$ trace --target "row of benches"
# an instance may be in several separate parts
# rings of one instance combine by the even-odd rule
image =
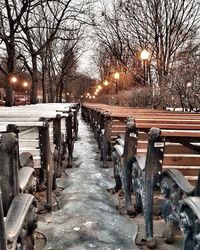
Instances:
[[[3,106],[0,111],[0,132],[1,136],[0,147],[0,226],[1,230],[0,239],[0,249],[18,249],[17,247],[24,249],[33,249],[33,232],[36,225],[36,201],[34,197],[35,191],[41,191],[45,190],[47,191],[45,208],[49,210],[52,208],[52,191],[56,185],[55,179],[61,176],[62,171],[67,167],[72,167],[72,162],[74,143],[78,135],[78,126],[77,117],[78,107],[76,104],[72,105],[62,104],[38,104],[19,107],[21,106],[9,108]],[[64,159],[68,165],[64,167]]]
[[[113,154],[116,185],[115,189],[118,190],[124,185],[127,213],[133,215],[142,209],[145,217],[146,237],[147,245],[152,248],[156,247],[156,242],[153,236],[153,195],[158,192],[160,198],[160,191],[164,192],[164,202],[162,214],[167,224],[167,230],[165,232],[165,238],[166,242],[171,243],[174,239],[175,232],[174,231],[175,225],[179,224],[185,234],[184,249],[188,249],[186,245],[200,247],[198,239],[200,221],[199,220],[200,212],[197,212],[200,205],[199,197],[200,181],[199,174],[200,164],[199,157],[200,149],[199,145],[200,141],[200,115],[192,113],[183,113],[154,110],[117,107],[99,104],[91,104],[85,103],[82,108],[82,116],[92,127],[98,140],[101,151],[103,163],[103,167],[107,167],[107,161],[111,159],[111,154]],[[135,195],[136,205],[132,206],[131,195],[132,188]]]

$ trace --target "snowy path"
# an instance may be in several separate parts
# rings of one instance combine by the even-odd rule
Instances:
[[[47,238],[47,243],[45,249],[51,249],[60,250],[64,249],[75,250],[87,250],[91,249],[106,250],[127,250],[138,249],[134,243],[134,239],[137,233],[137,225],[132,223],[126,218],[118,214],[115,208],[114,198],[105,189],[113,186],[110,169],[102,169],[98,167],[100,165],[97,145],[89,128],[81,119],[79,122],[79,139],[75,145],[75,156],[78,156],[81,163],[79,168],[75,168],[71,170],[66,170],[69,174],[58,181],[58,185],[62,186],[64,189],[61,194],[59,201],[60,210],[47,214],[45,218],[45,222],[39,222],[38,230],[44,233]]]

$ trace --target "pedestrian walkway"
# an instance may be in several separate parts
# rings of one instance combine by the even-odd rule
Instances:
[[[100,166],[97,144],[89,127],[81,120],[79,120],[79,139],[75,145],[75,152],[74,156],[79,158],[80,167],[69,170],[67,169],[68,174],[58,181],[58,185],[63,187],[59,202],[59,210],[46,215],[43,222],[39,222],[38,230],[44,233],[47,239],[47,243],[44,249],[51,249],[60,250],[64,249],[73,250],[87,250],[91,249],[108,250],[127,250],[138,249],[134,242],[137,232],[137,225],[131,222],[126,218],[118,214],[116,210],[115,198],[105,190],[114,185],[111,175],[111,169],[102,169],[98,167]]]

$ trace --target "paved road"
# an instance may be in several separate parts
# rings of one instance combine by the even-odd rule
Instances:
[[[99,168],[99,158],[97,145],[89,128],[82,120],[80,120],[79,131],[79,139],[75,145],[75,156],[79,156],[79,160],[80,167],[71,170],[67,170],[68,174],[58,181],[59,186],[64,188],[61,194],[59,201],[60,210],[50,213],[46,215],[43,222],[39,222],[38,230],[44,233],[47,238],[47,243],[44,249],[53,249],[60,250],[64,249],[73,250],[86,250],[90,249],[113,250],[128,250],[139,249],[134,243],[138,228],[136,223],[131,223],[129,219],[122,216],[117,213],[115,199],[105,189],[113,186],[110,170]]]

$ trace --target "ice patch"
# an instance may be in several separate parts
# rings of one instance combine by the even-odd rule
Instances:
[[[74,227],[73,230],[77,232],[80,231],[80,227]]]

